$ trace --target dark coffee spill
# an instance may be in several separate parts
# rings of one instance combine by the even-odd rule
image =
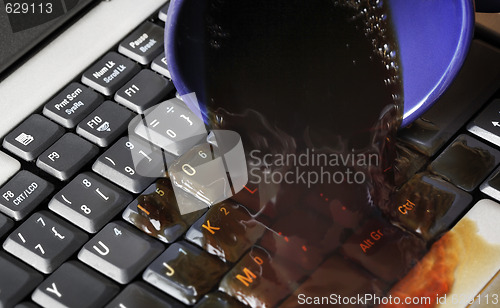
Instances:
[[[387,261],[382,268],[391,271],[391,258],[397,258],[393,248],[398,239],[378,240],[370,239],[370,234],[384,239],[380,230],[363,230],[373,220],[380,220],[379,205],[389,201],[394,185],[393,173],[389,171],[395,159],[394,136],[402,117],[403,91],[396,38],[390,23],[390,10],[383,1],[328,0],[210,0],[206,21],[205,93],[201,94],[212,127],[237,131],[242,136],[249,172],[248,188],[257,192],[251,194],[245,188],[233,198],[253,211],[256,220],[263,220],[275,236],[266,236],[266,242],[256,242],[275,257],[288,260],[307,270],[339,251],[351,251],[340,247],[350,239],[351,244],[359,238],[365,241],[357,255],[377,254],[378,259]],[[405,260],[393,260],[400,273],[406,273],[421,255],[419,250],[410,257],[404,252]],[[315,215],[317,220],[309,218],[301,223],[300,216],[304,210]],[[357,262],[359,256],[343,254],[357,266],[371,262]],[[313,238],[309,230],[320,227],[322,231]],[[306,253],[313,253],[316,261],[312,266]],[[240,300],[249,303],[240,289]],[[383,245],[391,246],[386,256]],[[377,274],[376,270],[366,268],[369,272]],[[292,292],[298,285],[289,285]],[[287,241],[280,244],[278,236]],[[412,237],[405,233],[401,238]],[[295,242],[298,248],[289,247]],[[275,304],[278,300],[266,302]]]

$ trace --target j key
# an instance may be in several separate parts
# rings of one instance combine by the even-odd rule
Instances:
[[[180,156],[207,137],[207,132],[203,121],[192,111],[188,107],[184,102],[177,98],[173,98],[148,109],[145,113],[145,119],[137,124],[133,131],[139,136],[176,156]]]
[[[65,181],[71,177],[94,157],[98,152],[98,147],[72,133],[67,133],[62,137],[39,157],[36,163],[37,166],[60,180]]]
[[[54,186],[50,183],[28,171],[22,170],[4,186],[0,190],[0,211],[13,218],[18,221],[24,218],[30,213],[54,191]]]
[[[192,305],[200,298],[214,287],[226,270],[226,266],[221,261],[198,248],[184,242],[177,242],[173,244],[152,263],[146,270],[143,275],[143,279],[149,283],[172,296],[185,304]]]
[[[467,58],[461,70],[450,87],[436,103],[419,119],[398,133],[401,139],[429,157],[433,155],[451,139],[468,119],[481,108],[500,86],[500,52],[495,48],[478,40],[473,40]],[[457,105],[457,101],[462,102]],[[481,74],[477,74],[480,70]]]
[[[196,244],[210,253],[220,257],[223,261],[236,262],[257,240],[264,233],[265,227],[253,218],[245,208],[230,201],[226,201],[215,205],[209,209],[209,211],[190,228],[186,235],[186,239]]]
[[[224,277],[219,286],[219,290],[231,296],[236,298],[243,303],[251,307],[274,307],[297,287],[298,283],[305,275],[298,267],[284,259],[272,257],[268,252],[255,245]]]
[[[166,22],[168,10],[170,3],[169,1],[168,3],[161,8],[159,12],[158,17],[161,21]]]
[[[84,246],[79,252],[78,257],[81,261],[92,267],[118,282],[124,284],[129,282],[164,250],[164,246],[159,242],[134,229],[122,222],[112,222],[107,225]]]
[[[138,28],[123,40],[118,47],[118,51],[122,54],[144,65],[146,65],[152,61],[163,49],[163,43],[164,29],[161,27],[150,22],[146,22]]]
[[[485,293],[477,294],[482,290],[487,292],[487,285],[500,269],[500,227],[498,223],[500,219],[500,204],[490,200],[481,200],[475,204],[467,214],[449,231],[438,241],[433,244],[430,250],[423,258],[408,274],[393,287],[390,293],[393,297],[398,296],[410,297],[427,295],[436,300],[439,294],[440,307],[471,307],[467,305],[478,299],[477,295],[483,294],[481,301],[485,304]],[[498,302],[493,306],[498,308]]]
[[[341,307],[368,307],[361,302],[342,305],[345,302],[339,301],[339,296],[343,298],[358,298],[359,294],[363,300],[366,295],[382,297],[387,286],[384,282],[374,277],[354,264],[337,255],[334,255],[321,264],[319,268],[310,276],[306,280],[301,286],[281,304],[280,307],[299,307],[314,304],[313,298],[320,298],[330,294],[337,295],[332,299],[330,296],[332,306]]]
[[[85,138],[101,147],[107,147],[124,132],[127,130],[127,126],[129,122],[133,117],[133,113],[111,101],[106,101],[83,120],[77,127],[76,132]]]
[[[500,147],[500,100],[496,99],[489,104],[479,115],[468,124],[467,128],[469,131],[483,139],[488,141]]]
[[[92,173],[83,173],[78,175],[60,191],[55,195],[49,203],[49,208],[53,211],[89,233],[94,233],[98,231],[118,213],[132,198],[128,193],[96,175]]]
[[[375,217],[363,224],[341,247],[341,252],[349,258],[360,264],[377,277],[389,283],[404,276],[425,252],[425,246],[424,242],[413,235],[405,232],[377,217]]]
[[[40,115],[34,114],[28,118],[4,138],[3,147],[26,161],[31,161],[35,159],[52,144],[63,135],[64,131],[63,128]]]
[[[45,105],[43,110],[43,114],[54,121],[67,128],[73,128],[103,101],[103,97],[97,93],[78,83],[73,82]]]
[[[164,52],[157,57],[155,59],[152,63],[151,65],[151,69],[156,72],[170,79],[171,75],[166,60]]]
[[[173,83],[168,80],[149,70],[145,69],[140,72],[131,80],[122,87],[114,96],[115,100],[119,103],[138,113],[142,114],[147,109],[155,104],[160,102],[166,95],[174,89]]]
[[[105,178],[133,193],[138,193],[142,191],[153,182],[154,177],[144,176],[138,173],[136,167],[132,158],[133,152],[140,151],[141,147],[137,147],[137,142],[130,142],[127,137],[122,137],[118,141],[99,157],[92,167],[93,171],[99,174]],[[161,156],[153,155],[148,155],[146,160],[143,160],[145,164],[150,165],[156,169],[163,165],[163,160]]]
[[[140,66],[136,63],[122,56],[115,52],[109,52],[101,59],[89,68],[82,76],[82,83],[91,87],[103,94],[109,96],[115,92],[136,74],[140,71]]]
[[[453,184],[462,189],[469,192],[473,190],[490,174],[500,161],[500,151],[493,148],[467,135],[460,135],[434,160],[428,168],[430,172],[441,176]]]
[[[12,220],[1,214],[0,215],[0,238],[4,236],[14,225],[14,223]]]
[[[235,299],[229,296],[224,293],[218,292],[210,293],[206,295],[196,304],[195,308],[209,308],[213,307],[224,308],[238,308],[236,307],[244,308],[245,306]]]
[[[204,213],[204,210],[183,215],[181,215],[178,204],[170,183],[167,179],[161,178],[147,188],[144,192],[128,205],[122,216],[126,220],[144,232],[159,239],[164,242],[171,243],[184,233],[188,228],[192,224]],[[195,198],[193,202],[199,202]]]
[[[68,223],[48,212],[42,211],[32,215],[7,238],[3,245],[4,249],[22,260],[36,269],[44,273],[50,273],[61,264],[79,248],[83,245],[88,238],[86,234]]]
[[[113,282],[97,273],[93,270],[78,262],[74,261],[70,261],[62,265],[51,275],[42,282],[32,294],[32,300],[43,307],[78,307],[85,308],[102,307],[119,292],[119,288]]]
[[[265,234],[258,244],[274,255],[290,261],[298,265],[303,269],[311,271],[317,267],[324,259],[326,255],[338,248],[341,244],[342,236],[344,228],[334,222],[333,223],[323,219],[317,214],[310,210],[296,210],[285,216],[279,218]]]
[[[472,196],[451,184],[435,176],[418,174],[411,179],[397,191],[395,196],[384,212],[396,223],[405,228],[405,229],[421,236],[424,240],[429,241],[435,239],[444,232],[448,230],[468,208],[472,200]]]
[[[123,291],[108,304],[104,307],[109,308],[131,308],[162,307],[162,308],[185,307],[182,304],[143,282],[134,282],[126,287]]]
[[[0,307],[12,307],[32,291],[43,279],[42,275],[23,263],[1,251],[0,256]]]

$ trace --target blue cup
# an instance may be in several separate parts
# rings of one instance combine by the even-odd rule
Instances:
[[[404,97],[404,110],[402,126],[408,125],[422,115],[447,89],[459,71],[467,55],[474,31],[474,13],[475,9],[473,0],[386,0],[392,13],[392,23],[399,44],[400,62],[402,70]],[[205,31],[203,21],[208,1],[192,0],[172,0],[166,25],[165,38],[166,58],[174,84],[181,95],[193,92],[204,93],[204,84],[200,76],[204,76],[203,52],[204,36]],[[483,0],[477,2],[477,6],[489,11],[498,10],[500,1]]]

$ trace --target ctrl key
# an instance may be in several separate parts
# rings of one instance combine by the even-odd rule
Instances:
[[[81,264],[75,261],[71,261],[64,264],[59,268],[42,283],[38,287],[32,294],[32,300],[43,307],[102,307],[118,293],[119,288],[108,279],[101,276],[97,273]]]

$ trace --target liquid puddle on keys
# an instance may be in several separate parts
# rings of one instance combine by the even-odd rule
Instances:
[[[214,206],[186,234],[187,239],[229,263],[231,269],[223,277],[218,289],[253,307],[296,307],[301,295],[312,297],[329,297],[331,293],[343,296],[400,294],[416,296],[424,293],[445,295],[452,287],[459,256],[447,246],[456,247],[453,235],[447,235],[435,244],[430,253],[423,259],[432,240],[425,241],[418,235],[392,224],[384,213],[395,201],[397,177],[405,173],[394,164],[401,158],[395,136],[401,121],[404,96],[397,44],[390,20],[390,11],[383,0],[364,1],[342,0],[317,1],[314,6],[305,0],[210,0],[206,27],[205,93],[197,93],[206,104],[204,111],[212,128],[236,131],[242,138],[249,175],[247,186],[230,199]],[[411,199],[402,205],[409,212],[417,205]],[[158,235],[161,231],[150,228],[149,232]],[[413,282],[416,275],[425,281]],[[427,216],[428,221],[440,218]],[[404,278],[413,267],[412,274]]]

